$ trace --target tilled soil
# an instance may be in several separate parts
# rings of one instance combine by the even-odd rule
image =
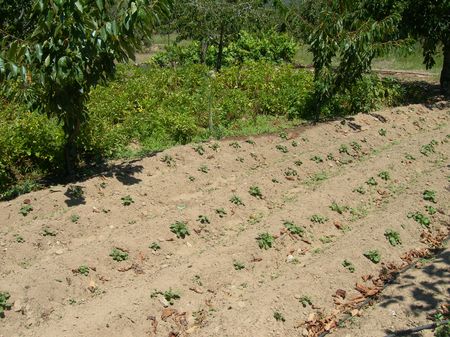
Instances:
[[[377,294],[381,304],[353,312],[354,318],[338,325],[343,302],[361,298],[361,291],[354,290],[357,283],[371,290],[381,270],[404,263],[407,252],[428,248],[431,242],[425,238],[448,235],[450,196],[449,190],[450,110],[445,102],[429,107],[416,105],[356,116],[351,120],[331,122],[278,135],[229,140],[177,147],[143,160],[116,165],[109,173],[76,183],[81,189],[60,185],[20,197],[13,201],[0,203],[0,291],[9,291],[13,306],[0,321],[0,336],[121,336],[259,336],[317,336],[313,326],[322,317],[337,316],[325,327],[337,336],[384,336],[386,329],[396,329],[430,322],[426,317],[448,302],[450,286],[448,251],[444,251],[445,260],[423,262],[423,270],[443,270],[428,277],[423,271],[410,269],[411,277],[400,276],[394,285]],[[169,227],[178,221],[186,223],[190,235],[178,239]],[[275,237],[271,248],[261,249],[256,239],[263,232]],[[110,255],[113,248],[120,248],[129,255],[126,261],[115,261]],[[384,235],[387,230],[398,232],[402,243],[392,246]],[[375,264],[362,254],[376,249],[382,258]],[[417,212],[431,221],[421,224],[408,214]],[[288,232],[286,222],[300,227],[301,235]],[[423,198],[424,190],[435,191],[435,202]],[[180,295],[169,303],[160,293]],[[426,295],[419,290],[423,282],[430,282]],[[258,186],[262,196],[253,196],[248,192]],[[126,207],[121,199],[129,195],[133,202]],[[26,216],[20,210],[29,205],[33,208]],[[86,276],[77,271],[80,266],[86,266]],[[383,306],[390,297],[393,307]],[[352,265],[344,268],[344,259]]]

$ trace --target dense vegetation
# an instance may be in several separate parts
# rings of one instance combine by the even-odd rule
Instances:
[[[175,144],[245,132],[259,132],[292,125],[289,120],[329,118],[373,110],[383,105],[392,105],[402,98],[402,89],[396,81],[379,78],[371,72],[372,61],[392,49],[410,44],[414,37],[423,44],[426,66],[433,66],[437,51],[442,47],[444,58],[441,82],[443,92],[447,90],[450,64],[448,52],[450,1],[433,1],[422,6],[406,0],[400,1],[318,1],[306,0],[287,5],[280,1],[242,0],[149,1],[113,0],[31,0],[18,3],[11,0],[1,0],[0,33],[2,40],[0,55],[0,75],[3,106],[0,110],[0,193],[26,178],[51,172],[59,174],[72,172],[78,163],[147,153]],[[156,30],[166,33],[176,32],[177,42],[154,56],[149,64],[140,68],[124,65],[117,68],[118,63],[134,59],[134,54]],[[313,56],[314,72],[294,67],[293,60],[298,43],[308,46]],[[279,123],[273,127],[274,117]]]

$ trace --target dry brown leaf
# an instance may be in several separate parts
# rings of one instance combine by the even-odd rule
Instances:
[[[346,291],[342,289],[337,289],[336,292],[335,296],[336,294],[336,296],[341,298],[344,299],[345,299],[346,295]]]
[[[167,318],[177,313],[177,310],[170,308],[164,308],[162,311],[161,315],[161,319],[164,321],[166,321]]]

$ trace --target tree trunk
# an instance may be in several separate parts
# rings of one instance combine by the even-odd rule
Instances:
[[[223,53],[224,43],[224,25],[222,25],[220,31],[219,43],[218,48],[218,53],[216,61],[216,71],[220,71],[222,64]]]
[[[205,64],[206,63],[208,48],[209,46],[207,41],[203,40],[201,41],[200,50],[200,62],[201,64]]]
[[[443,49],[443,55],[444,57],[443,62],[443,66],[440,79],[441,90],[442,94],[446,95],[450,95],[450,41],[446,41],[448,42],[444,44]]]
[[[74,175],[77,163],[77,140],[80,130],[80,117],[78,113],[74,112],[70,113],[68,111],[66,118],[64,122],[64,131],[67,138],[64,146],[65,166],[65,170],[67,175]]]

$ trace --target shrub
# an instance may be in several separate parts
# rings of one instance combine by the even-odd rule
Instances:
[[[264,61],[276,63],[287,62],[292,62],[296,52],[297,46],[295,40],[287,34],[272,31],[257,35],[242,30],[237,39],[226,46],[223,50],[223,66],[237,65],[245,63],[249,61]],[[201,45],[198,41],[194,41],[184,45],[173,44],[166,47],[165,51],[160,52],[153,56],[151,62],[156,64],[161,67],[189,65],[202,63],[201,56]],[[217,57],[218,49],[214,46],[210,46],[206,54],[204,62],[208,67],[214,67]]]

